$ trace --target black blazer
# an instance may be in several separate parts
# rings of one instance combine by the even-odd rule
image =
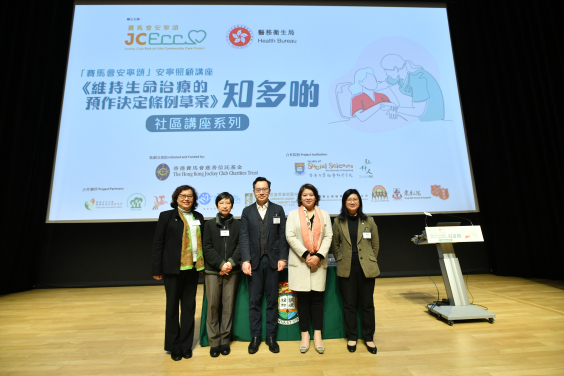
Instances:
[[[284,210],[281,206],[269,201],[266,215],[267,223],[267,246],[270,264],[273,269],[277,269],[279,260],[288,260],[288,247],[285,234],[285,230],[286,220]],[[256,269],[259,265],[260,257],[259,221],[260,215],[255,202],[244,209],[241,218],[241,227],[239,240],[240,244],[242,262],[251,261],[252,269]],[[280,218],[280,224],[274,224],[272,219],[276,216]]]
[[[219,218],[221,214],[217,214],[215,219],[208,220],[205,225],[205,238],[203,238],[203,252],[205,264],[205,272],[208,274],[219,274],[221,268],[225,262],[230,261],[233,267],[231,273],[239,272],[241,263],[239,243],[240,221],[236,219],[231,215],[230,219],[226,221],[225,228],[229,230],[229,237],[222,237],[221,232],[222,226]]]
[[[177,208],[170,210],[161,212],[158,220],[157,227],[155,232],[152,250],[152,276],[156,276],[166,274],[179,274],[182,248],[182,240],[184,225]],[[196,211],[193,211],[194,218],[200,221],[200,227],[202,243],[204,238],[204,218],[202,214]]]

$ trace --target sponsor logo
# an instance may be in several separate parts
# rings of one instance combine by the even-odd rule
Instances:
[[[138,211],[143,209],[146,205],[146,201],[145,196],[139,193],[133,193],[135,194],[130,195],[127,201],[127,206],[133,211]]]
[[[401,193],[399,188],[395,188],[393,189],[393,193],[392,197],[397,200],[401,199],[403,197]]]
[[[360,167],[361,173],[359,176],[361,178],[373,178],[373,174],[371,170],[372,164],[372,163],[369,159],[365,159],[362,166]]]
[[[374,202],[374,201],[378,202],[389,201],[388,198],[388,194],[385,188],[386,187],[380,186],[382,185],[378,185],[373,188],[372,193],[372,197],[371,201]]]
[[[94,207],[95,203],[95,199],[93,197],[91,200],[87,201],[85,201],[85,208],[90,211],[92,211]]]
[[[165,195],[161,195],[159,196],[152,196],[156,198],[155,199],[154,205],[152,210],[158,210],[159,207],[167,203],[167,201],[164,201]]]
[[[198,202],[203,205],[207,205],[211,200],[212,196],[208,193],[205,192],[201,194],[198,199]]]
[[[295,163],[295,174],[298,175],[304,175],[305,173],[305,163]]]
[[[288,285],[288,282],[279,282],[279,295],[278,300],[279,310],[278,323],[282,325],[291,325],[299,322],[299,318],[297,308],[297,296],[296,292],[291,290]]]
[[[449,197],[449,193],[448,188],[441,188],[441,186],[439,185],[431,185],[431,194],[436,197],[438,197],[443,200],[447,200]]]
[[[167,164],[166,164],[163,163],[158,165],[155,172],[157,179],[163,181],[167,179],[170,175],[171,170]]]
[[[245,48],[249,46],[253,40],[253,33],[249,27],[242,25],[238,25],[233,27],[227,32],[226,37],[227,43],[234,48],[241,49]]]
[[[250,205],[253,204],[254,200],[254,196],[253,193],[245,193],[245,207]]]
[[[193,46],[201,43],[206,39],[207,35],[206,31],[202,30],[190,30],[184,33],[179,30],[179,25],[128,25],[127,38],[124,43],[128,46],[134,45],[145,46],[145,45],[156,46],[164,45],[168,46],[172,45],[177,46]],[[145,48],[149,49],[153,48]]]

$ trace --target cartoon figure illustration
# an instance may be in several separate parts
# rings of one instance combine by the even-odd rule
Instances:
[[[387,75],[387,82],[393,87],[397,87],[400,93],[413,99],[411,107],[402,105],[399,107],[390,109],[388,113],[391,118],[395,118],[401,114],[416,117],[423,122],[440,120],[444,120],[444,101],[441,89],[434,77],[422,67],[415,65],[410,61],[406,61],[399,55],[391,54],[383,57],[381,64]]]
[[[372,68],[367,67],[356,71],[354,78],[354,83],[345,83],[337,85],[336,92],[339,109],[341,116],[348,118],[355,117],[363,122],[381,110],[388,112],[399,106],[399,103],[395,95],[389,88],[390,85],[386,82],[378,82]]]
[[[152,196],[156,198],[155,199],[154,205],[152,210],[157,210],[159,206],[161,206],[167,203],[167,201],[164,201],[165,196],[163,195],[162,195],[158,197],[156,196]]]

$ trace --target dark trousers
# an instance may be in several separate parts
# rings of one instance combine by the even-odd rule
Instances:
[[[297,306],[299,317],[299,323],[301,332],[308,332],[310,320],[312,321],[314,330],[323,330],[323,308],[324,292],[313,291],[303,292],[297,291]]]
[[[188,270],[181,270],[179,274],[164,274],[163,277],[166,295],[165,347],[165,351],[176,352],[187,350],[192,348],[194,333],[194,320],[196,304],[195,299],[198,282],[198,272],[194,269]],[[179,312],[179,304],[180,302],[181,314]]]
[[[266,295],[267,306],[266,309],[266,323],[267,329],[266,333],[267,337],[276,337],[278,321],[278,280],[279,278],[277,269],[272,269],[269,263],[268,256],[264,255],[260,260],[258,267],[252,271],[252,275],[249,279],[249,314],[250,328],[252,337],[261,337],[262,329],[262,325],[261,309],[262,305],[263,289]]]
[[[340,290],[343,302],[346,335],[348,340],[355,342],[358,338],[357,313],[357,306],[359,296],[362,308],[362,331],[363,339],[367,342],[373,341],[375,329],[375,313],[373,296],[375,283],[375,278],[366,278],[361,266],[352,263],[349,278],[339,278]]]
[[[229,344],[231,335],[234,313],[234,304],[237,286],[240,275],[239,273],[234,273],[227,275],[205,274],[205,280],[206,294],[208,303],[207,310],[206,328],[210,345],[212,347]]]

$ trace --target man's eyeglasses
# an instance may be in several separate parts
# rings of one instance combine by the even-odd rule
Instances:
[[[269,188],[258,188],[253,190],[257,193],[265,192],[263,193],[265,193],[269,191]]]

